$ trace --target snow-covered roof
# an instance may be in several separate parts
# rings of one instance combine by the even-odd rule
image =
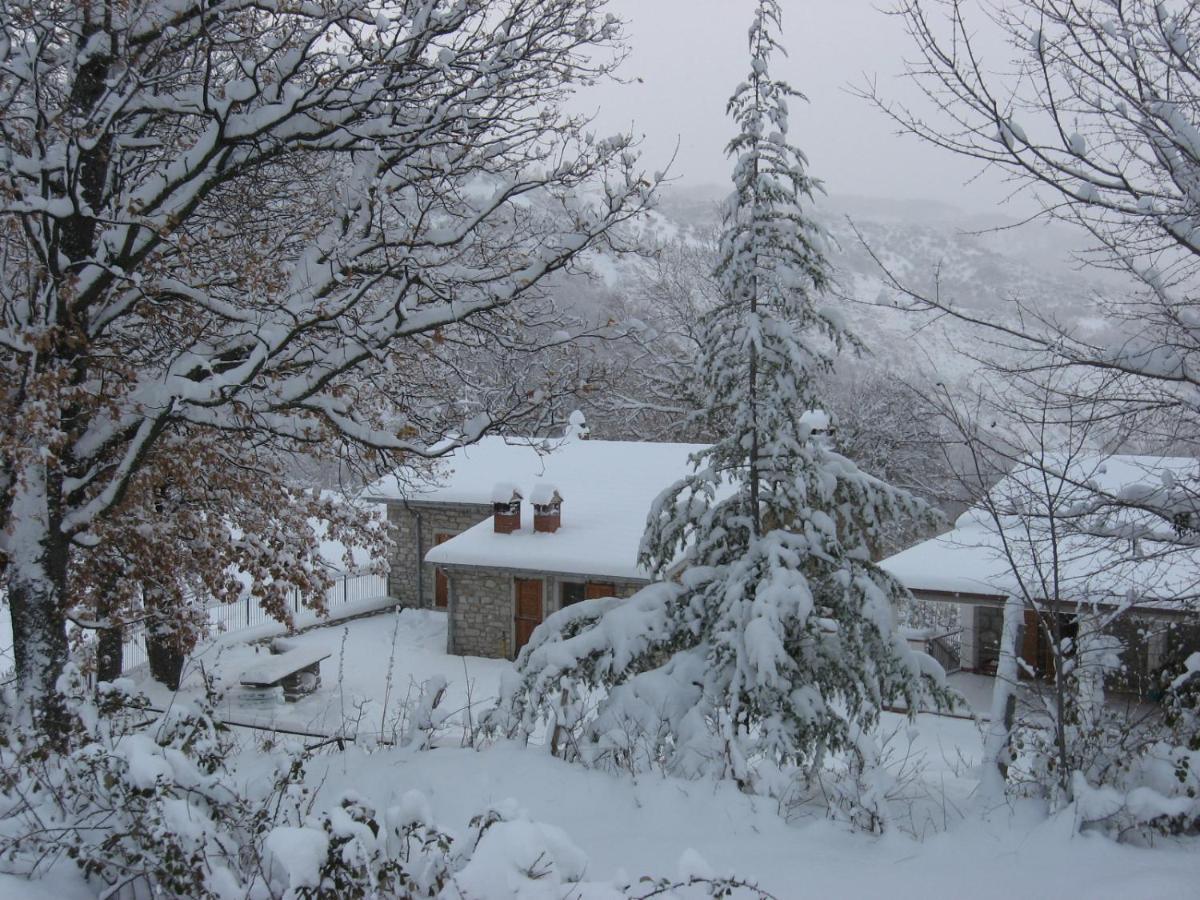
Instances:
[[[1200,462],[1187,457],[1091,456],[1019,466],[988,493],[997,518],[985,507],[972,508],[959,517],[951,531],[882,560],[881,565],[913,591],[1002,597],[1011,594],[1044,599],[1055,590],[1047,583],[1054,571],[1052,552],[1057,545],[1058,597],[1074,602],[1127,603],[1147,607],[1170,608],[1200,593],[1200,549],[1181,545],[1178,534],[1163,518],[1123,504],[1143,504],[1156,509],[1191,510],[1200,496]],[[1044,470],[1063,476],[1042,478]],[[1057,541],[1050,537],[1053,523]]]
[[[527,497],[531,488],[544,474],[550,454],[568,441],[562,438],[535,439],[486,436],[474,444],[458,448],[436,462],[431,480],[417,483],[392,475],[386,476],[367,488],[364,496],[379,500],[403,500],[423,502],[491,505],[501,493],[506,503],[514,490]]]
[[[522,501],[522,528],[510,534],[495,534],[490,518],[428,551],[426,561],[443,565],[464,565],[640,579],[649,577],[637,564],[638,549],[651,502],[663,490],[691,471],[688,458],[704,446],[689,444],[561,439],[538,445],[549,452],[538,452],[531,443],[489,436],[474,445],[454,452],[438,481],[412,496],[414,500],[490,504],[497,483],[514,484],[524,498],[550,496],[555,489],[563,499],[561,527],[554,533],[533,533],[533,512],[530,500]],[[376,497],[401,497],[394,479],[376,484],[368,493]]]

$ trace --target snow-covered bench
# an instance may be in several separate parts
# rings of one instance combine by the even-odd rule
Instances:
[[[264,694],[276,688],[282,688],[285,701],[292,702],[320,688],[320,662],[332,655],[322,647],[307,648],[292,649],[276,654],[244,671],[241,678],[241,686]]]

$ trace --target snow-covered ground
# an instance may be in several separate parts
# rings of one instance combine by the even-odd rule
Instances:
[[[510,666],[508,661],[446,656],[446,622],[445,613],[412,609],[361,618],[313,629],[288,639],[294,647],[325,650],[331,656],[321,663],[322,687],[297,702],[262,706],[238,687],[243,671],[265,659],[269,651],[265,644],[234,643],[227,639],[213,641],[193,655],[184,676],[183,690],[198,690],[203,673],[212,676],[218,689],[225,691],[221,712],[231,721],[307,731],[323,735],[346,734],[390,737],[398,715],[417,700],[422,682],[439,675],[448,681],[440,709],[457,713],[467,708],[484,709],[494,700],[501,673]],[[139,688],[158,704],[170,702],[170,694],[142,671],[133,676]]]
[[[463,834],[470,816],[511,800],[534,819],[561,827],[590,858],[590,879],[676,874],[680,858],[694,850],[719,874],[731,871],[756,881],[778,897],[1001,898],[1019,897],[1180,898],[1200,896],[1200,846],[1187,842],[1146,849],[1118,845],[1096,836],[1076,836],[1070,814],[1047,820],[1036,805],[995,811],[985,821],[973,808],[974,770],[981,752],[977,726],[968,720],[921,715],[912,728],[900,716],[887,716],[883,727],[894,733],[895,765],[919,758],[925,769],[905,790],[914,800],[911,814],[881,839],[851,832],[810,808],[781,810],[776,802],[743,794],[729,784],[684,781],[657,776],[628,777],[590,770],[552,758],[540,747],[503,744],[480,751],[460,747],[457,732],[448,728],[436,750],[356,748],[319,756],[309,768],[310,784],[320,784],[321,801],[332,804],[342,790],[354,789],[380,808],[392,805],[413,788],[426,794],[435,822]],[[194,690],[201,664],[230,690],[223,707],[229,718],[330,733],[343,727],[362,736],[390,731],[402,707],[415,701],[421,681],[441,675],[448,683],[443,709],[462,710],[470,699],[476,712],[488,706],[508,662],[446,656],[444,613],[406,610],[313,630],[294,639],[299,645],[328,649],[320,691],[295,704],[264,709],[243,703],[235,681],[257,656],[253,647],[214,645],[198,656],[188,688]],[[253,754],[249,737],[239,770],[242,779],[260,778],[272,758]],[[497,897],[513,896],[497,886]]]
[[[937,832],[935,822],[922,842],[897,831],[880,838],[851,833],[812,810],[791,822],[780,816],[775,803],[740,793],[732,784],[692,783],[657,777],[627,778],[564,763],[538,750],[503,746],[481,752],[459,749],[365,755],[356,750],[324,759],[309,774],[325,778],[325,797],[352,788],[382,806],[416,787],[428,797],[436,820],[463,832],[470,815],[511,798],[534,819],[561,827],[590,858],[589,877],[597,879],[645,874],[676,875],[682,855],[692,849],[718,874],[734,871],[784,900],[796,898],[1004,898],[1196,898],[1200,875],[1200,856],[1195,847],[1142,849],[1116,845],[1103,838],[1073,836],[1070,819],[1045,821],[1032,809],[994,815],[990,822],[964,820],[948,809],[949,830]],[[942,719],[928,738],[930,748],[953,750],[956,738],[975,746],[971,726],[946,728]],[[496,897],[511,897],[498,886]]]

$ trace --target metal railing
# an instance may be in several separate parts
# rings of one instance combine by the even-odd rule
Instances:
[[[943,669],[948,674],[952,674],[961,670],[961,657],[959,645],[961,630],[957,630],[928,638],[926,642],[927,652]]]

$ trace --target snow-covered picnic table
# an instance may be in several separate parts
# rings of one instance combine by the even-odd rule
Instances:
[[[243,672],[240,680],[243,687],[259,691],[267,691],[277,687],[282,688],[285,700],[293,701],[304,695],[315,691],[320,685],[319,664],[332,654],[323,647],[308,647],[288,650],[271,656],[267,659],[252,666]]]

